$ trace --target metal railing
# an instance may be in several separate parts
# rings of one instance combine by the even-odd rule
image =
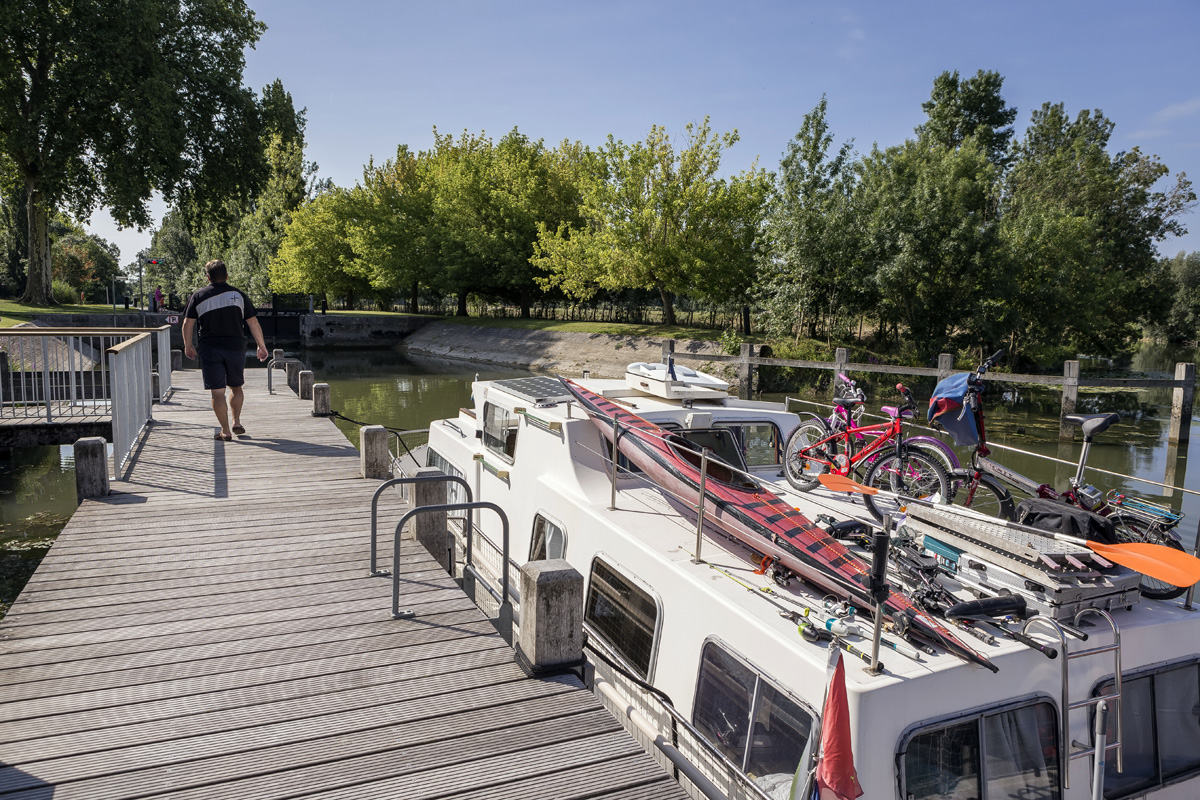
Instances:
[[[111,405],[113,436],[113,454],[114,474],[119,477],[132,454],[133,448],[146,424],[152,420],[152,397],[151,374],[152,346],[150,334],[144,333],[129,339],[108,349],[111,392]]]
[[[145,334],[154,334],[160,397],[165,397],[171,391],[170,325],[147,329],[123,328],[55,328],[28,326],[0,332],[0,418],[22,420],[32,423],[53,423],[109,417],[112,413],[114,378],[105,355],[113,346]],[[146,385],[150,385],[151,362],[148,357],[144,362]]]

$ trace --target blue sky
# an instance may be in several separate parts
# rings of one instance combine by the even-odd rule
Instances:
[[[858,151],[900,143],[918,126],[936,74],[950,69],[969,77],[981,68],[1003,74],[1005,101],[1018,109],[1018,134],[1042,102],[1063,102],[1069,113],[1098,108],[1116,123],[1111,150],[1133,148],[1159,155],[1172,171],[1200,181],[1200,65],[1196,49],[1200,4],[1196,0],[986,3],[956,2],[666,2],[494,2],[451,0],[418,3],[311,0],[249,0],[268,30],[247,59],[246,83],[258,90],[277,77],[308,115],[308,155],[336,184],[353,185],[369,158],[387,159],[402,142],[417,150],[431,146],[433,125],[445,133],[484,130],[497,139],[515,126],[527,135],[554,143],[566,138],[597,145],[610,133],[626,142],[642,138],[654,123],[682,136],[684,124],[710,116],[715,130],[737,129],[742,139],[725,157],[724,166],[734,173],[754,163],[773,170],[805,114],[827,94],[829,122],[837,142],[852,138]],[[149,232],[117,231],[105,212],[96,213],[92,230],[120,245],[124,263],[149,243]],[[1162,254],[1200,250],[1200,211],[1185,218],[1190,234],[1158,245]]]

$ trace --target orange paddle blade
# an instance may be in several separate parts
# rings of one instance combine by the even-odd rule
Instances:
[[[862,485],[845,476],[832,474],[821,474],[817,478],[823,486],[835,491],[849,492],[873,495],[878,494],[880,490],[878,488]]]
[[[1132,542],[1110,545],[1088,540],[1085,545],[1104,558],[1133,570],[1179,587],[1188,587],[1200,582],[1200,559],[1183,551],[1156,544],[1144,542]]]

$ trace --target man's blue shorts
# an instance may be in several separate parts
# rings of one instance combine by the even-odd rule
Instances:
[[[202,372],[204,388],[210,390],[223,389],[227,387],[241,387],[244,383],[244,372],[246,360],[246,349],[218,348],[206,347],[202,344],[197,348]]]

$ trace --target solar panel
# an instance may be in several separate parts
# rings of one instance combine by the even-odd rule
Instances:
[[[570,398],[570,394],[559,379],[546,376],[537,376],[525,378],[498,380],[493,384],[518,397],[529,401],[535,404]]]

